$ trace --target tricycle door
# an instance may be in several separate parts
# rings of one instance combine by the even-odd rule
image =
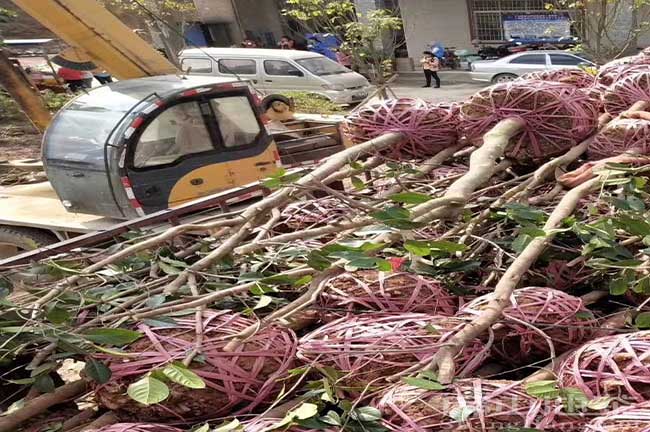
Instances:
[[[139,129],[143,130],[135,138],[127,153],[127,174],[134,196],[146,213],[153,212],[246,183],[251,178],[255,180],[267,177],[276,169],[275,159],[272,144],[252,105],[248,91],[241,90],[214,97],[203,97],[174,104],[160,113]],[[232,164],[236,161],[241,172],[232,169]]]

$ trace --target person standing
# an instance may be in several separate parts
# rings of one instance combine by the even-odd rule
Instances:
[[[422,65],[426,81],[426,85],[422,87],[431,87],[431,83],[432,77],[436,83],[435,88],[440,88],[440,79],[438,75],[438,71],[440,70],[440,60],[429,51],[423,52],[423,57],[420,62]]]

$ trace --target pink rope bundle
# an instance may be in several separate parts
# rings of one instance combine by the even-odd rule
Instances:
[[[387,427],[392,431],[424,432],[439,431],[470,432],[490,432],[522,427],[543,430],[573,430],[580,422],[578,418],[565,415],[561,412],[562,406],[553,402],[534,398],[527,394],[519,382],[505,381],[493,381],[477,379],[463,379],[455,382],[443,390],[434,391],[403,385],[392,387],[374,405],[382,411]],[[451,414],[464,408],[468,414],[464,421],[455,420]]]
[[[269,432],[273,431],[292,432],[307,432],[312,431],[315,429],[301,427],[296,425],[290,426],[289,428],[283,427],[279,429],[274,429],[273,426],[281,422],[282,419],[274,418],[266,418],[262,417],[258,419],[253,419],[243,424],[244,426],[243,432]],[[324,432],[338,432],[342,429],[329,428],[327,429],[318,429]]]
[[[377,137],[389,132],[400,132],[406,135],[406,139],[400,144],[387,153],[389,157],[397,159],[420,158],[433,155],[457,142],[457,110],[453,108],[443,108],[418,99],[401,98],[385,100],[365,107],[347,116],[344,125],[344,131],[354,143],[360,143]]]
[[[182,430],[177,428],[160,424],[131,423],[119,423],[103,427],[94,432],[183,432]]]
[[[307,229],[325,226],[331,223],[339,222],[349,213],[349,207],[336,198],[332,197],[326,197],[311,200],[294,202],[285,207],[282,212],[280,221],[276,225],[280,231],[289,230],[290,232]]]
[[[576,387],[580,389],[590,398],[605,396],[617,397],[627,403],[650,401],[650,331],[642,331],[633,333],[602,337],[585,344],[577,349],[556,368],[557,381],[564,387]]]
[[[555,289],[538,287],[529,287],[516,290],[510,298],[510,304],[504,310],[499,325],[494,328],[498,342],[492,346],[494,352],[503,358],[518,364],[523,364],[533,359],[547,357],[551,353],[548,340],[543,334],[550,338],[557,354],[564,352],[579,345],[592,335],[597,323],[591,316],[590,312],[585,308],[581,299]],[[479,315],[493,297],[492,293],[477,298],[461,308],[458,315],[462,317]]]
[[[588,150],[588,155],[591,160],[597,160],[619,155],[623,153],[631,153],[645,155],[650,154],[650,121],[637,119],[631,119],[617,118],[612,121],[596,135],[595,139],[590,142]]]
[[[417,364],[425,364],[445,342],[464,326],[465,322],[457,318],[437,316],[417,313],[398,314],[380,313],[367,313],[362,315],[341,318],[317,329],[301,338],[298,350],[298,357],[308,364],[321,367],[332,367],[342,373],[341,383],[351,387],[352,392],[363,390],[367,384],[375,386],[383,383],[392,375],[403,371]],[[479,339],[469,342],[455,358],[459,370],[457,375],[464,376],[476,370],[487,356],[488,348]]]
[[[376,271],[359,271],[352,273],[346,273],[330,280],[318,299],[317,306],[323,310],[322,315],[325,320],[331,320],[342,317],[355,312],[370,311],[399,313],[406,312],[420,312],[435,315],[453,316],[457,309],[457,298],[446,291],[440,282],[430,278],[408,273],[392,273],[388,274]]]
[[[560,69],[558,70],[553,70],[527,73],[519,78],[521,80],[534,80],[550,82],[558,82],[572,85],[576,87],[586,89],[592,87],[595,82],[595,77],[581,69]]]
[[[192,318],[177,318],[174,328],[161,328],[140,324],[137,329],[145,335],[125,349],[136,357],[116,357],[102,354],[97,357],[105,360],[112,372],[112,380],[96,389],[97,400],[107,408],[137,416],[138,420],[158,420],[168,418],[181,418],[185,420],[234,414],[249,412],[259,405],[271,401],[282,386],[276,381],[284,376],[294,365],[297,341],[294,333],[288,329],[276,326],[267,326],[231,351],[223,351],[229,339],[257,322],[228,311],[208,311],[203,314],[203,322],[198,323]],[[140,379],[147,373],[171,363],[184,360],[196,348],[204,359],[191,363],[191,370],[203,379],[206,385],[205,389],[192,389],[176,384],[168,383],[171,395],[164,401],[155,405],[144,406],[129,398],[125,393],[128,385]],[[196,338],[197,329],[202,330],[203,338],[197,347]]]
[[[650,403],[646,402],[635,405],[623,407],[604,414],[591,421],[585,428],[583,432],[650,432]]]
[[[646,66],[646,71],[626,75],[610,86],[603,96],[604,108],[608,114],[616,115],[630,108],[635,102],[642,101],[650,101],[650,74]]]
[[[544,160],[562,153],[591,134],[596,128],[597,109],[591,101],[587,92],[568,84],[537,81],[517,81],[492,86],[478,92],[461,108],[461,129],[471,141],[478,145],[482,144],[482,136],[500,121],[509,118],[519,118],[524,120],[526,125],[524,131],[515,138],[506,154],[521,163]]]

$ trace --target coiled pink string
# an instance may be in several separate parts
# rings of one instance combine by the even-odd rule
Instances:
[[[94,432],[183,432],[182,430],[177,428],[160,424],[131,423],[119,423],[103,427]]]
[[[615,119],[596,135],[595,139],[590,142],[588,150],[588,155],[591,160],[597,160],[626,153],[631,153],[643,155],[650,155],[650,121],[637,119]]]
[[[650,402],[646,402],[631,406],[623,407],[617,409],[606,413],[596,418],[587,424],[583,432],[617,432],[621,431],[630,432],[650,432]]]
[[[534,80],[552,82],[557,82],[572,85],[579,88],[587,89],[592,87],[596,81],[594,76],[580,69],[558,69],[560,70],[555,70],[535,72],[528,73],[521,76],[518,80]]]

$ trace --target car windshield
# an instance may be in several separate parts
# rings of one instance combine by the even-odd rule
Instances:
[[[319,76],[349,73],[350,70],[331,60],[325,57],[309,57],[311,58],[298,59],[295,61],[312,73]]]

